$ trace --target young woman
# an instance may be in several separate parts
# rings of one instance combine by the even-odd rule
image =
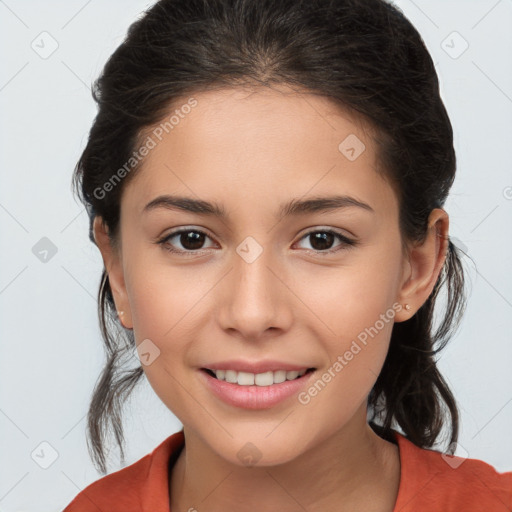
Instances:
[[[452,127],[442,101],[433,62],[418,32],[397,8],[381,0],[160,0],[131,26],[126,39],[109,59],[93,93],[99,109],[73,181],[90,215],[90,237],[101,252],[105,266],[99,294],[100,318],[108,359],[91,401],[88,422],[91,452],[99,469],[106,474],[105,442],[111,429],[122,451],[121,405],[142,375],[184,426],[142,459],[89,485],[64,511],[244,511],[364,511],[369,512],[512,511],[512,473],[499,473],[483,461],[452,456],[458,433],[457,402],[436,367],[436,356],[460,321],[465,305],[464,274],[457,248],[449,239],[449,217],[443,207],[456,173]],[[438,328],[433,328],[434,305],[445,284],[448,300]],[[450,445],[443,452],[433,450],[445,430]]]

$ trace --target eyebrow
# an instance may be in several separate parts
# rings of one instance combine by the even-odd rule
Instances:
[[[310,213],[325,212],[355,207],[365,210],[371,213],[376,213],[371,206],[350,196],[344,195],[336,195],[325,197],[314,197],[302,200],[298,199],[294,199],[282,205],[277,214],[278,217],[283,217],[295,215],[302,215]],[[216,216],[222,219],[227,219],[227,214],[222,205],[212,202],[180,196],[165,195],[161,195],[149,202],[143,209],[143,214],[160,208],[188,212],[206,216]]]

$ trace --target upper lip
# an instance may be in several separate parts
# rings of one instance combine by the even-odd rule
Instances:
[[[300,371],[300,370],[312,368],[311,365],[292,364],[290,363],[273,360],[252,361],[236,360],[228,360],[230,361],[225,361],[207,364],[201,368],[213,370],[228,370],[241,371],[255,374],[281,370],[292,371]]]

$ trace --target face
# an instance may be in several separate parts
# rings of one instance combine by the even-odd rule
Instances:
[[[197,103],[166,133],[147,131],[156,143],[144,159],[143,167],[123,191],[121,210],[121,253],[106,262],[117,308],[124,310],[123,323],[134,330],[135,339],[142,349],[142,366],[153,389],[171,411],[213,451],[235,464],[243,464],[240,449],[250,442],[257,447],[261,465],[287,462],[349,425],[362,410],[384,362],[394,321],[404,320],[400,296],[409,266],[403,254],[398,224],[398,203],[392,187],[378,175],[373,139],[357,121],[324,98],[283,89],[270,90],[225,89],[192,95]],[[246,386],[218,381],[203,369],[270,361],[305,369],[315,368],[294,382],[258,387],[252,396]],[[208,202],[222,210],[224,215],[187,209],[170,201],[145,208],[151,202],[164,195]],[[331,201],[316,209],[314,200],[337,197],[353,198],[346,203]],[[305,202],[303,208],[281,210],[291,202]],[[230,396],[214,390],[238,387]]]

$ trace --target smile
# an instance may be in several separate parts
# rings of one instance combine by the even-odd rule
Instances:
[[[242,386],[267,386],[297,379],[314,370],[313,368],[304,368],[300,370],[287,371],[285,370],[269,371],[262,373],[253,373],[241,371],[216,369],[202,369],[212,376],[219,380]]]

